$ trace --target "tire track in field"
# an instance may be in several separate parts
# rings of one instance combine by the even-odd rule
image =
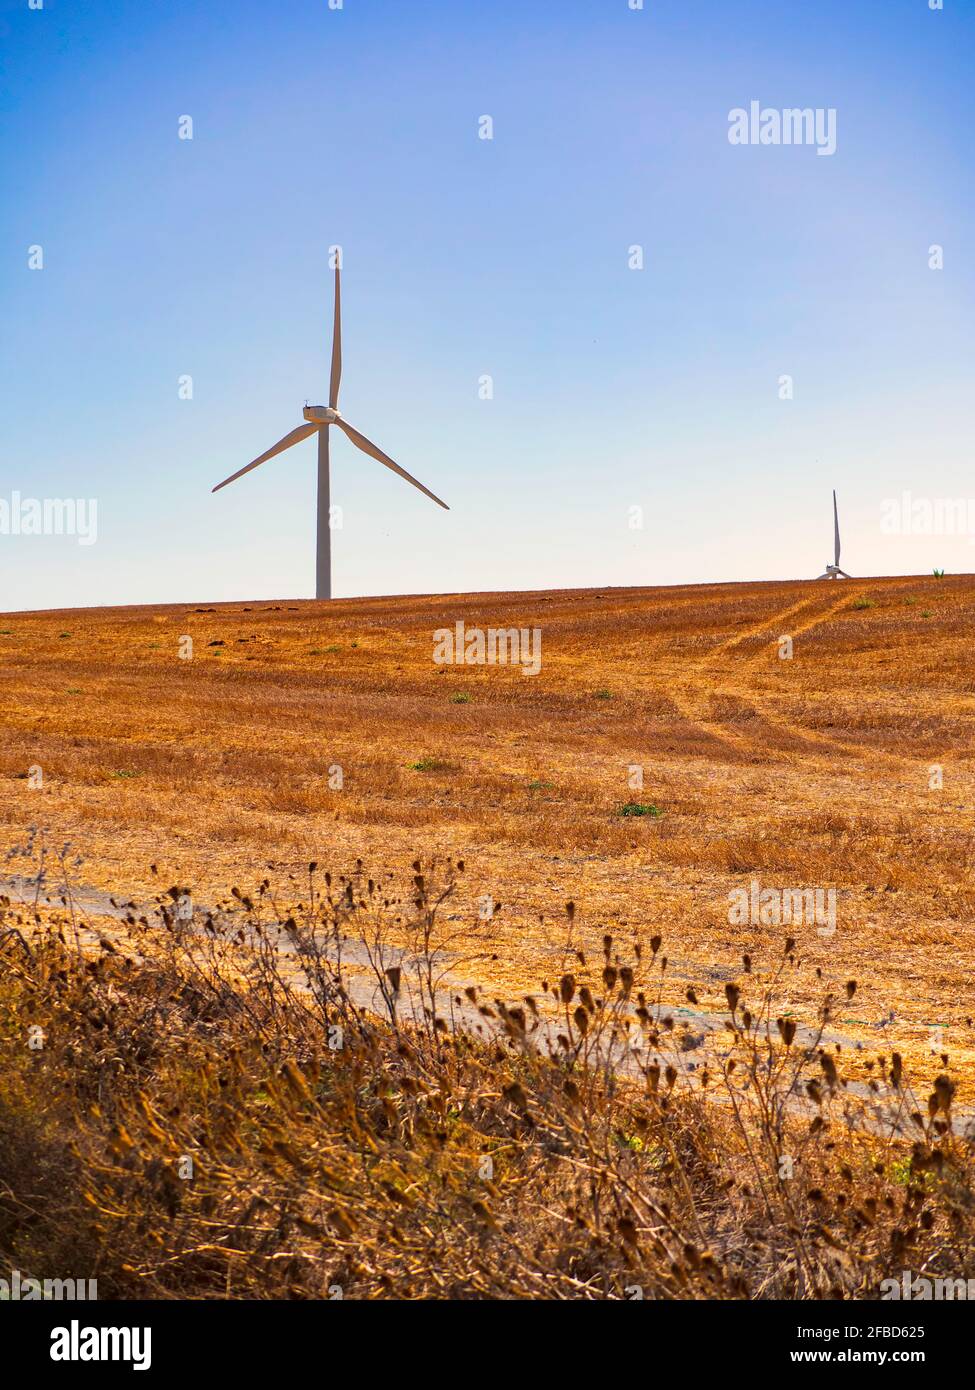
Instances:
[[[806,746],[806,754],[793,752],[789,755],[802,762],[817,760],[825,753],[847,755],[852,759],[890,768],[915,769],[915,761],[901,755],[852,743],[811,730],[771,709],[770,702],[741,681],[726,680],[704,691],[695,690],[696,700],[689,698],[687,688],[678,692],[675,702],[683,715],[709,736],[740,753],[753,757],[758,751],[766,755],[774,751],[757,734],[747,735],[731,729],[701,712],[708,698],[723,697],[736,700],[770,728],[779,730],[790,739]],[[766,635],[776,627],[780,630],[794,617],[818,602],[819,594],[806,597],[723,641],[706,653],[692,670],[691,676],[703,677],[713,662],[752,638],[764,636],[770,644],[778,639]],[[795,638],[811,631],[847,607],[853,596],[846,581],[842,596],[826,608],[791,626],[790,637]],[[763,647],[742,662],[739,671],[753,669],[766,655]]]
[[[817,595],[808,595],[796,603],[769,618],[757,622],[721,642],[707,652],[698,665],[699,670],[707,665],[717,656],[737,646],[753,637],[760,636],[773,624],[778,625],[786,621],[795,614],[817,601]]]
[[[747,755],[768,754],[770,746],[755,735],[744,734],[712,719],[706,712],[707,701],[715,695],[743,699],[743,703],[771,725],[778,723],[794,735],[806,737],[798,726],[769,715],[765,706],[755,704],[754,692],[743,691],[741,687],[722,684],[703,690],[699,687],[678,686],[669,692],[680,712],[686,719],[715,740]],[[770,629],[779,628],[795,616],[819,601],[819,594],[810,594],[780,611],[762,619],[721,642],[706,653],[691,670],[690,679],[705,678],[709,666],[722,656],[755,637],[765,636]],[[823,612],[814,614],[807,621],[793,628],[794,634],[808,631],[831,616],[848,602],[846,596]],[[745,661],[746,668],[754,665],[764,654],[760,651]],[[776,637],[767,637],[768,642],[776,641]]]
[[[740,699],[771,727],[779,729],[790,737],[810,747],[810,758],[818,751],[847,754],[852,758],[876,764],[904,769],[915,767],[915,761],[898,754],[847,742],[832,736],[807,729],[799,723],[771,710],[769,703],[742,685],[725,684],[714,692],[719,695]],[[811,616],[809,620],[794,626],[788,635],[793,638],[809,632],[848,606],[848,594],[844,593],[843,597],[822,612]],[[754,668],[762,658],[764,652],[760,651],[745,660],[744,669]],[[798,609],[798,605],[792,609],[786,610],[772,621],[784,622]]]

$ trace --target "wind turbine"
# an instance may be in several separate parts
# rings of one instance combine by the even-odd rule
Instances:
[[[303,413],[306,423],[295,428],[259,457],[218,484],[212,491],[216,492],[271,458],[316,433],[318,441],[317,539],[316,546],[316,599],[331,599],[331,557],[329,431],[332,425],[338,426],[358,448],[393,471],[413,485],[444,509],[450,510],[444,502],[345,420],[337,409],[342,366],[341,329],[340,269],[336,264],[334,318],[329,399],[329,406],[304,406]]]
[[[834,488],[833,493],[834,515],[834,564],[827,564],[826,571],[817,579],[826,579],[851,578],[846,572],[839,568],[840,554],[840,537],[836,493]]]

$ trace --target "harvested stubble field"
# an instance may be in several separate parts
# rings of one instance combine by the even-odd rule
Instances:
[[[99,1281],[100,1297],[609,1298],[867,1298],[910,1268],[954,1280],[974,1269],[970,905],[972,679],[967,656],[975,581],[964,578],[736,586],[20,614],[2,619],[2,832],[8,850],[0,910],[0,1261],[42,1279],[69,1270]],[[455,624],[542,629],[542,670],[434,664],[434,631]],[[836,889],[836,923],[731,922],[728,896],[756,880],[763,889]]]
[[[412,859],[463,858],[467,869],[452,908],[459,931],[471,922],[479,959],[464,965],[463,981],[514,1000],[555,974],[565,943],[565,901],[574,901],[577,941],[597,957],[604,931],[629,942],[664,936],[669,962],[662,998],[692,1030],[696,1011],[720,1011],[747,952],[759,973],[791,934],[804,967],[789,984],[788,1012],[814,1026],[820,983],[857,981],[856,998],[832,1022],[851,1046],[900,1051],[924,1081],[934,1076],[944,1051],[961,1078],[975,1067],[971,856],[975,806],[973,757],[975,578],[958,577],[671,588],[106,609],[10,614],[0,620],[0,777],[4,847],[15,852],[35,826],[54,851],[69,841],[73,885],[143,901],[175,884],[207,908],[262,881],[305,877],[309,860],[343,874],[360,858],[375,871],[407,872]],[[541,628],[542,671],[530,678],[514,667],[434,665],[433,632],[462,620],[468,628]],[[836,888],[836,931],[729,922],[729,894],[756,879],[763,888]],[[485,898],[497,901],[487,953],[475,925]],[[14,852],[6,878],[32,871]],[[779,659],[779,637],[792,637],[793,659]],[[943,788],[932,788],[932,766],[943,767]],[[621,814],[629,802],[660,813]],[[632,768],[642,768],[642,791],[631,786]]]

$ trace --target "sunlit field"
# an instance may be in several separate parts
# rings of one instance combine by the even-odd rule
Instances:
[[[973,1261],[971,756],[973,581],[967,577],[85,611],[9,615],[2,620],[4,882],[0,886],[0,1032],[8,1044],[0,1089],[0,1248],[15,1269],[88,1271],[107,1297],[869,1298],[905,1268],[951,1278]],[[541,668],[436,663],[436,633],[455,626],[540,630]]]
[[[12,851],[36,828],[57,881],[56,855],[68,841],[71,885],[143,901],[175,884],[207,908],[267,877],[279,886],[314,862],[341,874],[360,858],[381,871],[404,872],[413,859],[463,858],[466,871],[453,911],[463,923],[491,916],[490,943],[466,974],[501,996],[537,988],[564,944],[564,903],[573,901],[581,940],[594,948],[606,929],[640,941],[662,932],[669,942],[669,1001],[685,1007],[689,985],[705,1009],[718,1006],[743,957],[794,935],[798,954],[828,980],[859,982],[841,1027],[853,1042],[899,1048],[929,1070],[947,1047],[959,1068],[974,1062],[971,844],[975,812],[972,743],[975,680],[971,659],[975,581],[962,577],[626,590],[131,608],[10,615],[2,620],[2,835]],[[470,627],[539,627],[543,660],[537,677],[508,666],[434,665],[434,631],[461,621]],[[731,922],[730,895],[755,881],[764,888],[836,889],[835,927]],[[812,986],[797,983],[790,1003],[798,1019],[814,1007]],[[13,856],[7,878],[33,873],[27,857]],[[781,637],[792,638],[792,659],[780,658]]]

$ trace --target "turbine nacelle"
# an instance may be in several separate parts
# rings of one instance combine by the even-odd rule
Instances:
[[[339,411],[333,407],[315,406],[304,406],[303,411],[303,416],[306,421],[317,424],[329,424],[338,422],[341,417]]]

